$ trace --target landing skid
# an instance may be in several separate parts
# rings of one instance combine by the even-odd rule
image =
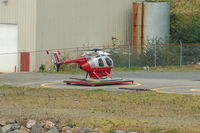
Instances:
[[[93,79],[89,78],[84,79],[74,78],[70,78],[70,80],[63,81],[65,82],[63,83],[74,85],[82,85],[93,86],[108,85],[112,85],[123,84],[127,83],[131,84],[129,83],[133,84],[134,82],[133,80],[125,79],[116,79],[118,78],[114,79],[99,79],[101,80],[97,79]]]

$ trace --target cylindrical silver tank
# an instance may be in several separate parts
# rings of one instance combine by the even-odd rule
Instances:
[[[132,43],[133,47],[139,49],[143,49],[145,44],[147,44],[147,42],[151,42],[154,43],[154,42],[159,40],[160,41],[165,42],[169,39],[170,25],[170,4],[167,2],[134,2],[133,5],[133,23],[132,32],[133,36],[132,39]]]

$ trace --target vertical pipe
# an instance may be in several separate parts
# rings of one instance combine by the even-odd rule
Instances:
[[[79,48],[77,46],[77,59],[78,57]],[[79,67],[78,63],[76,66],[77,70]]]
[[[133,30],[132,35],[132,45],[135,50],[137,47],[138,39],[137,41],[138,37],[138,26],[137,28],[138,24],[138,16],[139,18],[138,13],[139,3],[133,3],[133,23],[132,32]]]
[[[180,40],[180,66],[182,66],[182,42]]]
[[[129,69],[131,66],[131,46],[129,45],[128,49],[129,48],[128,52],[129,58]]]
[[[156,68],[157,64],[157,44],[155,44],[154,47],[155,51],[154,52],[155,56],[154,54],[154,65]]]
[[[15,64],[14,71],[15,72],[17,72],[17,66]]]
[[[145,16],[144,12],[145,13],[144,9],[145,11],[144,3],[142,3],[142,18],[141,22],[142,20],[141,29],[141,50],[143,53],[144,45],[144,21],[145,17],[144,14]]]

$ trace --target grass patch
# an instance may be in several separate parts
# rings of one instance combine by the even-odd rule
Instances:
[[[81,74],[86,73],[80,69],[76,68],[78,69],[73,68],[75,69],[66,70],[62,70],[58,72],[54,70],[46,71],[43,72],[45,73],[49,73],[62,74],[73,74],[71,75],[76,74]]]
[[[148,121],[142,120],[137,120],[125,118],[126,119],[122,118],[106,117],[102,117],[98,118],[90,118],[82,120],[77,120],[75,123],[78,125],[88,127],[94,129],[99,129],[108,132],[112,132],[115,130],[113,129],[124,130],[140,131],[148,125]]]
[[[113,71],[117,72],[130,71],[144,71],[144,68],[142,67],[130,67],[132,68],[124,67],[115,67],[117,68],[113,68]]]
[[[127,67],[121,68],[115,68],[112,70],[118,72],[129,71],[148,71],[155,72],[153,71],[158,72],[164,72],[173,71],[177,72],[178,70],[178,72],[191,71],[200,71],[200,65],[188,65],[186,66],[164,66],[150,67],[149,70],[144,70],[144,68],[142,67],[137,67],[125,68]]]
[[[165,133],[196,133],[200,132],[199,121],[198,122],[200,111],[200,97],[196,96],[171,94],[162,94],[154,92],[109,92],[101,90],[94,90],[90,91],[82,90],[56,90],[40,88],[20,87],[0,86],[0,121],[8,119],[27,118],[42,119],[51,118],[60,120],[62,124],[68,122],[75,124],[80,127],[89,127],[94,128],[100,131],[111,132],[116,129],[135,131],[141,132],[158,133],[160,132]]]
[[[200,65],[188,65],[186,66],[167,66],[157,67],[153,67],[152,66],[151,71],[181,71],[179,72],[184,71],[182,72],[187,71],[200,71]]]

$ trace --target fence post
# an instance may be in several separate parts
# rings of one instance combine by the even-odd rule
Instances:
[[[79,49],[77,46],[77,55],[76,55],[78,59]],[[76,66],[78,70],[79,66],[79,65],[77,64]]]
[[[158,44],[155,44],[154,49],[155,50],[154,53],[154,65],[156,68],[157,64],[157,46],[156,45]]]
[[[180,40],[180,66],[182,66],[182,53],[183,55],[182,48],[182,42]]]
[[[130,69],[131,65],[131,50],[130,52],[131,48],[129,44],[128,50],[129,48],[128,52],[129,58],[129,65],[128,63]]]

